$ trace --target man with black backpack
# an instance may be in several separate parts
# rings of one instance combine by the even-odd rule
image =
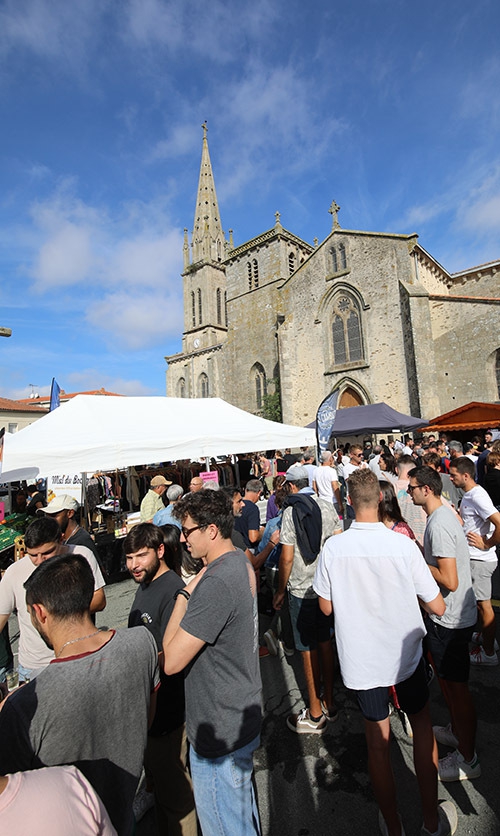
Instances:
[[[333,504],[317,497],[309,486],[308,471],[303,467],[295,465],[287,470],[286,479],[290,484],[291,494],[284,503],[280,541],[282,548],[280,559],[278,590],[272,602],[276,610],[280,609],[287,594],[296,650],[301,652],[308,694],[309,706],[287,718],[287,727],[297,733],[321,734],[325,729],[328,720],[333,721],[338,717],[333,701],[333,677],[334,659],[330,633],[332,625],[331,618],[324,617],[320,611],[317,596],[312,587],[318,555],[326,539],[335,533],[341,533],[341,526]],[[320,700],[321,672],[323,676],[324,698]]]

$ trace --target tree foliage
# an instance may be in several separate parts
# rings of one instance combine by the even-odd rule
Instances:
[[[263,398],[263,403],[262,416],[266,419],[282,423],[282,416],[281,401],[279,379],[273,378],[268,381],[268,383],[273,385],[274,392],[265,394]]]

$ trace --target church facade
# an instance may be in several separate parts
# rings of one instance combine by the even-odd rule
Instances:
[[[500,363],[500,260],[450,275],[419,243],[417,234],[388,234],[341,229],[336,202],[331,204],[332,230],[323,242],[310,244],[283,228],[279,212],[272,228],[235,248],[231,229],[226,240],[220,218],[205,126],[192,243],[184,230],[184,328],[181,353],[167,357],[167,395],[171,397],[219,397],[247,411],[262,415],[265,395],[280,390],[283,422],[302,426],[314,420],[319,403],[332,391],[339,390],[339,407],[385,401],[396,410],[429,419],[471,401],[499,401]]]

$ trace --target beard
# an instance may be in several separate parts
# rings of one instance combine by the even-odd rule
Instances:
[[[153,580],[157,573],[160,568],[161,563],[159,558],[157,557],[155,562],[150,566],[142,570],[142,575],[135,577],[137,576],[132,575],[135,582],[139,584],[149,584]]]

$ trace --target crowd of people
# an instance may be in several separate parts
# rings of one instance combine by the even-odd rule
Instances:
[[[129,530],[123,545],[127,568],[137,587],[126,629],[96,629],[94,613],[105,608],[105,583],[87,534],[76,524],[77,503],[69,497],[55,497],[25,531],[26,557],[8,567],[0,584],[0,634],[14,610],[19,618],[19,684],[0,704],[0,825],[2,832],[51,834],[133,834],[134,798],[144,768],[147,792],[155,805],[158,834],[244,836],[261,833],[252,759],[259,744],[262,718],[260,658],[300,654],[306,705],[286,718],[286,734],[321,735],[339,718],[333,685],[337,659],[344,686],[353,692],[364,722],[369,773],[379,812],[379,829],[388,836],[404,835],[390,759],[390,703],[403,713],[412,729],[414,764],[421,802],[423,836],[448,836],[458,828],[457,811],[451,801],[438,802],[438,782],[474,780],[482,773],[476,745],[476,711],[468,683],[471,665],[498,666],[492,583],[500,540],[500,443],[491,432],[468,449],[456,441],[433,437],[354,444],[316,455],[315,451],[255,456],[241,487],[220,488],[194,476],[188,493],[159,475],[154,477],[141,506],[141,522]],[[448,725],[432,726],[428,684],[436,676],[449,713]],[[269,492],[265,523],[261,523],[260,497]],[[12,664],[0,655],[0,684]],[[261,629],[263,600],[272,616]],[[437,743],[450,749],[439,759]]]

